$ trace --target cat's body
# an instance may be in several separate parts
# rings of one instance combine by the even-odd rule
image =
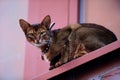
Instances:
[[[27,22],[21,19],[20,21],[20,25],[24,32],[28,41],[32,44],[36,46],[41,50],[43,54],[50,62],[50,69],[57,67],[73,59],[81,56],[87,53],[97,49],[106,45],[112,42],[117,40],[116,36],[110,31],[102,26],[95,24],[83,23],[85,24],[79,24],[69,25],[61,29],[53,30],[49,29],[51,22],[50,16],[46,16],[41,23],[42,24],[35,25],[31,25]]]

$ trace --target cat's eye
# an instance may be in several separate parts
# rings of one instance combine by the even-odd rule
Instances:
[[[34,34],[33,33],[29,33],[31,34],[28,34],[29,39],[30,38],[34,38]]]
[[[46,34],[46,32],[44,31],[40,33],[42,36]]]

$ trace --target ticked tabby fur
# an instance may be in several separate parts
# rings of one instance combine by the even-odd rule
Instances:
[[[22,29],[25,34],[27,41],[39,48],[42,52],[43,53],[42,56],[44,55],[50,62],[50,69],[52,69],[61,65],[71,60],[81,56],[99,48],[100,48],[112,42],[117,40],[116,35],[115,37],[114,33],[100,25],[95,24],[91,23],[74,24],[65,26],[64,28],[53,30],[52,31],[50,27],[51,23],[51,19],[49,15],[47,15],[40,24],[31,24],[26,21],[22,19],[19,20],[20,25]]]

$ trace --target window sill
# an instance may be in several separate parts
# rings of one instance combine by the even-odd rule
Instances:
[[[48,72],[41,75],[38,75],[33,78],[33,80],[46,80],[61,74],[72,69],[77,67],[90,61],[97,58],[109,53],[110,52],[119,48],[120,48],[120,40],[118,41],[116,41],[101,48],[91,52],[90,53],[78,58],[67,63],[59,67],[49,71]]]

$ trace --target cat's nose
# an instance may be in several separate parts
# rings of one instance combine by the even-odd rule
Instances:
[[[38,44],[39,44],[39,40],[35,40],[35,43]]]

